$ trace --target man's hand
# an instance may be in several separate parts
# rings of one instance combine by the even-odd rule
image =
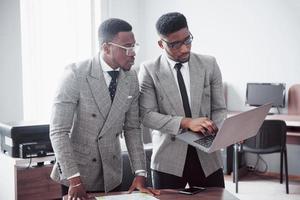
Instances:
[[[151,195],[159,195],[160,193],[160,191],[158,190],[156,190],[152,188],[145,188],[145,184],[146,178],[142,176],[136,176],[133,181],[131,187],[130,187],[128,192],[131,193],[132,193],[133,190],[137,189],[141,192],[143,193],[147,193]]]
[[[80,177],[76,177],[69,179],[70,187],[69,185],[68,196],[68,200],[87,200],[88,198],[86,191],[82,182],[81,181]]]
[[[217,133],[218,129],[214,122],[211,120],[205,117],[202,117],[198,118],[193,118],[195,119],[189,118],[183,118],[181,122],[181,128],[185,129],[189,129],[194,132],[199,133],[201,133],[205,135],[208,134],[212,134]]]

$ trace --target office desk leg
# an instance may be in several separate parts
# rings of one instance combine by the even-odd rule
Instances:
[[[236,193],[238,193],[238,162],[239,164],[238,159],[238,150],[239,146],[240,145],[236,144],[234,146],[234,180],[236,187]]]

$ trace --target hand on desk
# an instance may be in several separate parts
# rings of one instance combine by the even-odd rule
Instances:
[[[145,193],[152,195],[159,195],[160,193],[160,191],[149,187],[147,189],[145,186],[146,178],[142,176],[136,176],[133,181],[131,187],[130,187],[128,192],[131,193],[136,189],[138,189],[140,192]]]
[[[95,194],[87,194],[84,188],[72,189],[69,188],[68,196],[68,200],[96,200],[95,196],[93,195]]]
[[[79,176],[77,177],[72,178],[69,180],[70,184],[68,192],[68,200],[78,200],[76,199],[84,200],[88,200],[89,198]]]

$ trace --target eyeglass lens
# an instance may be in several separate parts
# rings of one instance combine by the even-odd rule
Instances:
[[[171,43],[167,43],[170,48],[174,48],[176,49],[180,48],[183,44],[185,45],[189,45],[191,44],[193,40],[193,36],[191,35],[183,41],[180,41]]]
[[[137,54],[139,49],[139,46],[137,45],[133,47],[131,47],[126,49],[126,55],[129,56],[133,56]]]

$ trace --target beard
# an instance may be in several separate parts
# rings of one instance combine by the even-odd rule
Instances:
[[[177,62],[184,63],[188,62],[190,58],[190,54],[189,52],[188,56],[182,58],[178,58]]]

